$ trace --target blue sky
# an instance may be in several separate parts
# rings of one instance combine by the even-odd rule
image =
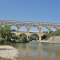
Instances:
[[[60,23],[60,0],[0,0],[0,20],[12,20],[25,21],[39,22],[49,22]]]

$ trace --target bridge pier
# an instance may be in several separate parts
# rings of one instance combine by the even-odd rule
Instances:
[[[39,40],[41,43],[41,36],[39,36]]]
[[[19,27],[17,25],[17,32],[19,32]]]
[[[52,28],[48,27],[48,33],[52,30],[50,29]]]
[[[29,41],[29,35],[27,35],[27,41]]]

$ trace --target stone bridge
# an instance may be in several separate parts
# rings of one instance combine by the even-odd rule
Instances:
[[[8,20],[0,20],[0,25],[6,25],[7,24],[11,26],[16,26],[17,28],[17,32],[13,32],[16,33],[18,36],[18,34],[23,33],[27,34],[28,37],[30,35],[35,32],[30,33],[32,32],[29,32],[29,31],[31,27],[35,27],[38,28],[39,32],[37,32],[35,33],[39,36],[39,40],[41,40],[41,36],[45,33],[41,33],[41,29],[44,27],[46,27],[48,30],[48,34],[51,30],[51,27],[56,28],[56,30],[60,29],[60,23],[54,23],[42,22],[32,22],[20,21]],[[19,29],[21,26],[25,26],[27,28],[27,32],[19,32]]]

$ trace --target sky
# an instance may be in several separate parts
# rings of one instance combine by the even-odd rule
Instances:
[[[0,0],[0,20],[12,20],[21,21],[25,21],[38,22],[45,22],[56,23],[60,23],[60,0]]]

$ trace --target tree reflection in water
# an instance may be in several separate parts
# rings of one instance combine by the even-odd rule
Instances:
[[[38,42],[30,42],[30,43],[25,43],[25,44],[23,43],[16,44],[14,45],[13,43],[12,46],[14,46],[15,48],[19,50],[20,54],[19,57],[17,58],[17,60],[60,60],[60,44],[48,44],[48,43],[38,43]],[[0,60],[5,60],[5,59],[0,58]],[[7,60],[7,59],[6,60]]]

